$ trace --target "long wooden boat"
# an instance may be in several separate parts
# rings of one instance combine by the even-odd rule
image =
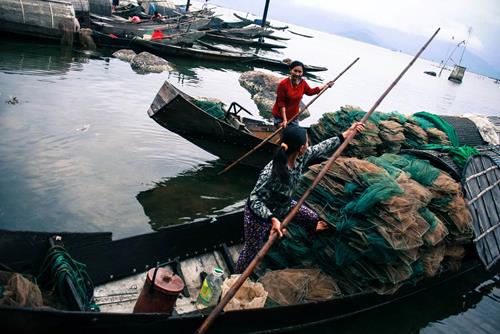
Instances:
[[[51,39],[60,39],[63,33],[59,26],[61,24],[73,23],[75,19],[75,11],[71,2],[67,2],[52,0],[43,1],[33,0],[2,0],[0,3],[0,31],[37,37]]]
[[[210,32],[212,33],[207,33],[204,39],[207,39],[221,42],[226,44],[230,44],[256,47],[264,49],[284,48],[288,47],[286,45],[261,42],[257,40],[245,38],[241,38],[219,34],[215,32]]]
[[[247,54],[251,54],[256,57],[251,62],[257,66],[261,66],[272,69],[289,70],[289,63],[285,62],[281,60],[264,57],[261,56],[256,53],[245,53]],[[225,48],[207,43],[200,40],[196,42],[203,46],[212,50],[215,50],[223,52],[232,52]],[[328,68],[311,65],[304,64],[304,68],[307,72],[311,72],[326,71]]]
[[[196,41],[205,36],[206,32],[202,31],[190,31],[186,32],[182,32],[170,34],[164,34],[164,37],[160,39],[154,39],[153,41],[164,44],[171,45],[181,45],[190,46]]]
[[[274,33],[274,31],[263,28],[259,26],[253,25],[242,28],[226,29],[224,29],[220,30],[219,33],[225,35],[240,37],[248,38],[267,37]]]
[[[165,32],[178,31],[198,30],[207,27],[210,22],[211,18],[190,18],[187,20],[182,21],[178,23],[166,23],[150,20],[139,23],[133,23],[120,17],[107,17],[92,15],[91,18],[91,24],[94,30],[100,31],[104,33],[111,33],[117,35],[130,35],[142,37],[145,34],[149,34],[154,30],[160,30]]]
[[[165,81],[152,103],[148,111],[148,115],[165,128],[179,135],[205,150],[227,161],[232,161],[238,158],[260,143],[266,137],[275,130],[274,126],[258,121],[240,117],[238,108],[226,114],[226,120],[218,119],[195,105],[193,98],[182,92],[167,81]],[[267,142],[254,154],[242,161],[242,164],[260,168],[269,162],[277,145],[271,142]]]
[[[94,42],[97,46],[115,49],[134,49],[133,39],[129,38],[120,37],[112,34],[106,34],[92,29],[92,38]]]
[[[262,19],[254,19],[252,20],[241,16],[235,13],[232,14],[243,22],[245,22],[249,24],[253,24],[262,25]],[[284,30],[288,29],[288,26],[275,26],[271,25],[269,21],[266,21],[265,24],[266,27],[277,30]]]
[[[215,29],[225,29],[242,28],[247,26],[253,23],[248,22],[238,21],[233,22],[225,21],[215,16],[210,25],[210,28]]]
[[[286,62],[281,60],[264,57],[259,56],[254,62],[255,65],[260,66],[271,68],[275,68],[284,70],[288,71],[289,69],[289,63]],[[329,70],[325,67],[312,65],[304,64],[304,68],[305,72],[317,72],[326,71]]]
[[[161,57],[188,57],[192,58],[218,62],[234,62],[243,63],[252,61],[256,58],[254,55],[245,53],[227,52],[210,50],[206,49],[186,47],[165,44],[158,42],[145,40],[140,38],[134,38],[133,42],[136,48],[153,53]]]
[[[94,300],[100,307],[100,312],[89,311],[82,303],[79,294],[71,294],[65,310],[50,308],[41,309],[0,306],[0,316],[2,320],[2,330],[6,333],[96,333],[107,332],[126,333],[149,332],[192,333],[201,325],[208,311],[199,311],[194,305],[201,282],[199,275],[201,271],[210,271],[215,266],[221,267],[227,275],[232,273],[243,236],[243,216],[241,211],[211,219],[169,227],[155,232],[113,241],[106,234],[73,233],[59,234],[66,250],[73,259],[86,265],[86,270],[94,285]],[[475,255],[471,249],[458,272],[442,272],[435,277],[421,281],[415,285],[404,285],[393,295],[379,295],[373,292],[361,293],[318,302],[308,302],[300,304],[223,312],[211,328],[210,333],[246,333],[281,332],[345,318],[401,301],[424,291],[435,294],[439,298],[439,289],[429,290],[445,283],[456,281],[464,275],[474,275],[481,283],[487,277]],[[2,269],[36,276],[50,246],[49,239],[55,233],[15,232],[0,230],[0,261]],[[148,270],[157,266],[169,268],[184,280],[186,287],[177,300],[176,308],[172,314],[158,313],[132,313]],[[461,296],[465,291],[457,291]]]

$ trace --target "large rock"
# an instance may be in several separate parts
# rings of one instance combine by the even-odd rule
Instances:
[[[132,50],[126,49],[120,49],[112,54],[112,56],[119,59],[130,63],[137,54]]]
[[[151,72],[160,73],[164,71],[172,71],[173,69],[169,62],[164,59],[147,52],[141,52],[132,59],[131,65],[134,70],[140,73],[146,73]]]
[[[242,74],[239,79],[240,85],[249,91],[262,117],[270,120],[273,118],[272,111],[276,98],[277,87],[282,78],[271,74],[259,71],[247,71]],[[306,109],[299,117],[300,120],[304,119],[310,116],[310,112]],[[304,109],[305,104],[301,102],[300,106],[300,110]]]

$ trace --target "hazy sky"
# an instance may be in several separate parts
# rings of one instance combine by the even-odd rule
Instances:
[[[332,17],[344,17],[374,25],[398,30],[407,33],[430,37],[439,26],[441,30],[436,39],[452,43],[456,43],[467,39],[469,28],[473,28],[467,49],[481,57],[500,72],[500,16],[500,0],[270,0],[269,18],[278,17],[282,20],[284,15],[296,17],[302,10],[306,13],[311,13],[311,10],[317,10],[316,14],[328,17],[330,12]],[[261,0],[246,1],[242,0],[208,0],[209,4],[222,5],[243,11],[251,11],[258,16],[261,16],[266,0]],[[304,17],[302,25],[307,26],[308,17]]]
[[[354,18],[374,24],[424,36],[430,36],[440,26],[441,30],[437,38],[450,41],[452,36],[458,41],[467,39],[469,27],[473,27],[468,46],[478,54],[485,55],[489,52],[489,47],[500,47],[500,0],[364,0],[350,0],[346,1],[326,0],[291,0],[295,5],[300,6],[318,8],[324,11],[329,11]]]

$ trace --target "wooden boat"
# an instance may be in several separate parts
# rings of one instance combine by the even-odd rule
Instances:
[[[286,62],[281,60],[264,57],[259,56],[253,63],[258,66],[261,66],[271,68],[276,68],[288,71],[289,69],[289,63]],[[317,72],[329,70],[326,67],[304,64],[304,69],[306,73],[309,72]]]
[[[184,138],[205,150],[227,161],[234,161],[254,147],[275,130],[274,126],[258,121],[240,117],[239,112],[243,109],[235,103],[234,110],[230,107],[225,120],[220,120],[193,104],[194,99],[176,88],[166,80],[157,94],[148,111],[148,115],[165,128],[180,135]],[[259,168],[269,162],[277,145],[271,142],[267,142],[257,152],[241,162],[243,164]]]
[[[205,39],[213,40],[227,44],[231,44],[245,46],[250,46],[265,49],[284,48],[288,47],[286,45],[267,43],[252,39],[245,38],[241,38],[219,34],[215,32],[211,32],[206,34]]]
[[[164,44],[159,42],[146,40],[139,38],[133,39],[134,47],[142,50],[143,51],[148,51],[161,57],[187,57],[205,60],[207,61],[226,62],[237,62],[242,63],[252,61],[256,57],[251,54],[231,52],[216,51],[212,50],[198,48],[184,47],[173,45]]]
[[[82,305],[78,294],[69,293],[70,298],[65,310],[49,308],[44,309],[1,307],[2,329],[5,333],[99,333],[103,332],[132,333],[143,331],[161,332],[166,331],[177,334],[192,333],[202,324],[208,310],[197,310],[192,301],[196,298],[200,283],[199,273],[220,266],[227,274],[232,273],[243,235],[243,215],[241,211],[211,219],[169,227],[155,232],[112,241],[109,234],[99,233],[59,233],[66,250],[73,259],[85,264],[87,273],[94,284],[94,300],[100,307],[100,312],[92,312]],[[393,295],[379,295],[375,293],[360,293],[329,300],[291,305],[223,312],[214,323],[209,333],[243,333],[288,331],[348,317],[411,297],[425,291],[439,298],[439,290],[433,288],[458,281],[460,277],[468,275],[476,279],[476,286],[490,276],[482,270],[473,250],[469,251],[458,272],[442,272],[435,277],[421,281],[415,285],[404,285]],[[27,274],[36,275],[49,247],[49,239],[55,233],[15,232],[0,230],[0,261],[3,269]],[[177,300],[176,308],[172,314],[158,313],[131,313],[145,279],[146,271],[157,266],[169,268],[184,280],[187,286]],[[461,296],[465,291],[455,291]],[[432,307],[433,305],[418,305],[422,307]]]
[[[137,36],[141,37],[145,34],[149,34],[154,30],[160,30],[166,33],[193,30],[201,29],[209,25],[211,18],[194,18],[175,23],[166,23],[150,20],[139,23],[132,23],[127,20],[117,16],[111,17],[107,17],[92,15],[91,18],[91,22],[93,29],[105,33],[111,33],[117,35],[122,35]]]
[[[272,33],[273,35],[274,31],[263,28],[259,26],[253,25],[242,28],[228,29],[223,29],[219,31],[219,34],[240,37],[246,38],[269,37]]]
[[[92,29],[92,38],[94,42],[97,46],[115,49],[134,49],[134,40],[131,38],[127,38],[118,36],[111,34],[106,34]]]
[[[185,32],[170,34],[164,34],[164,37],[160,39],[154,39],[153,41],[164,44],[171,45],[190,46],[196,41],[205,36],[206,32],[202,31],[189,31]]]
[[[253,24],[262,25],[262,20],[260,19],[256,19],[252,20],[241,16],[235,13],[232,14],[243,22],[245,22],[249,24]],[[276,30],[284,30],[288,29],[288,26],[275,26],[271,25],[269,21],[266,21],[265,26]]]
[[[219,29],[217,30],[223,29],[227,29],[242,28],[247,26],[251,24],[250,22],[245,22],[241,21],[231,22],[225,21],[215,16],[210,25],[211,30],[212,29]]]
[[[76,19],[74,7],[70,2],[66,2],[47,0],[48,1],[28,0],[23,1],[15,0],[2,0],[0,3],[0,31],[51,39],[61,39],[63,32],[59,26],[69,24],[73,26]]]
[[[251,63],[260,66],[273,69],[279,69],[289,71],[289,63],[284,61],[279,60],[261,56],[256,53],[242,53],[245,54],[250,54],[256,57],[252,61],[251,59]],[[203,46],[212,50],[216,50],[222,52],[233,52],[225,48],[207,43],[200,40],[196,42]],[[311,65],[304,64],[304,68],[306,72],[311,72],[324,71],[328,68]]]

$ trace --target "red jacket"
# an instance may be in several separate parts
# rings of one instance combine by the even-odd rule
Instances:
[[[273,107],[272,113],[276,117],[282,118],[280,110],[281,106],[286,108],[285,114],[286,113],[287,120],[289,120],[299,112],[299,106],[302,98],[304,94],[309,96],[317,94],[320,92],[320,87],[310,88],[306,81],[302,79],[296,87],[292,87],[291,80],[288,76],[280,82],[277,89],[277,96],[276,101]]]

